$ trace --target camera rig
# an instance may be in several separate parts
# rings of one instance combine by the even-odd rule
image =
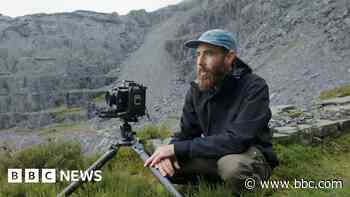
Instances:
[[[137,82],[125,80],[120,86],[115,86],[110,90],[106,92],[105,96],[105,100],[108,107],[107,109],[102,111],[98,112],[99,117],[104,118],[120,118],[129,122],[137,122],[137,118],[146,115],[146,89],[148,88],[140,84],[135,83]]]
[[[133,81],[123,81],[122,85],[113,87],[112,89],[106,92],[105,99],[107,107],[97,112],[98,116],[102,118],[119,118],[124,122],[120,127],[121,135],[121,139],[111,144],[108,150],[86,170],[89,171],[93,171],[101,169],[104,165],[116,155],[120,147],[127,146],[132,148],[144,162],[150,157],[145,151],[143,146],[135,136],[136,133],[132,131],[132,128],[129,122],[137,122],[139,117],[146,115],[148,115],[146,107],[146,87]],[[153,167],[149,167],[152,173],[169,192],[176,197],[183,197],[181,195],[167,178],[162,176],[158,170]],[[57,195],[59,197],[68,196],[74,192],[83,182],[81,179],[68,185],[62,192]]]

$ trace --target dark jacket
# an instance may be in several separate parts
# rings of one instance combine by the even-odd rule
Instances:
[[[209,158],[218,158],[228,154],[241,153],[245,151],[251,146],[255,146],[262,151],[272,168],[278,165],[278,161],[271,144],[272,134],[268,127],[268,123],[271,117],[271,112],[269,106],[269,94],[268,87],[264,79],[252,73],[252,69],[237,57],[233,64],[233,72],[224,78],[222,85],[218,88],[214,88],[204,92],[199,91],[198,83],[192,82],[191,87],[187,92],[180,124],[181,131],[175,135],[171,143],[174,144],[175,154],[177,157],[186,158],[200,157]]]

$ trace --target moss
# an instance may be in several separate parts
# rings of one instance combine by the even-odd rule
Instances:
[[[289,117],[293,118],[297,118],[302,116],[303,115],[304,115],[303,111],[302,111],[298,109],[299,110],[293,110],[286,112]]]
[[[323,100],[329,99],[337,97],[341,97],[350,96],[350,85],[345,85],[340,87],[328,90],[322,91],[320,94],[320,99]]]

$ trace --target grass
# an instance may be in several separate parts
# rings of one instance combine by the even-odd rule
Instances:
[[[73,132],[78,131],[86,131],[90,130],[90,129],[87,123],[82,121],[83,122],[67,123],[62,123],[52,124],[48,126],[44,127],[40,129],[41,133],[45,135],[53,133],[65,132],[66,131]]]
[[[94,104],[95,103],[100,104],[104,104],[105,102],[105,94],[102,94],[97,96],[93,99]]]
[[[84,110],[80,107],[69,107],[71,108],[64,106],[60,106],[62,107],[58,107],[51,110],[50,113],[52,115],[55,117],[62,119],[64,119],[67,114],[71,114],[80,113]]]
[[[162,124],[158,125],[150,125],[145,127],[141,130],[137,132],[136,131],[136,136],[140,141],[140,142],[144,144],[144,148],[146,152],[146,153],[151,154],[155,149],[155,148],[151,142],[151,141],[148,140],[155,139],[159,139],[163,140],[167,138],[171,137],[172,134],[170,128],[167,127],[166,124]]]
[[[309,197],[328,196],[350,196],[350,187],[346,187],[350,182],[350,133],[334,140],[330,139],[326,142],[316,147],[312,147],[296,144],[285,145],[275,144],[275,149],[280,160],[280,166],[275,169],[271,180],[287,180],[294,181],[294,179],[301,180],[301,179],[308,180],[323,180],[332,179],[343,180],[344,185],[343,189],[323,189],[325,190],[317,189],[300,189],[278,190],[274,192],[271,190],[263,190],[264,195],[257,195],[260,196],[305,196]]]
[[[265,189],[255,193],[251,192],[247,192],[242,195],[244,197],[263,197],[270,196],[277,197],[281,196],[292,197],[307,196],[305,197],[340,196],[350,196],[350,133],[334,140],[329,140],[318,146],[312,147],[296,144],[283,145],[281,144],[275,144],[275,148],[278,154],[280,161],[280,166],[275,169],[271,180],[285,180],[304,179],[311,180],[342,179],[344,182],[344,188],[331,190],[293,189]],[[28,197],[35,196],[54,196],[65,187],[69,183],[59,182],[55,184],[8,184],[6,178],[8,168],[44,168],[75,169],[84,169],[99,157],[97,156],[83,157],[79,144],[72,142],[51,142],[50,144],[34,146],[28,149],[18,152],[7,158],[1,158],[0,163],[0,196],[6,196],[17,197],[24,196]],[[72,196],[101,196],[105,197],[110,196],[141,196],[145,197],[164,196],[170,196],[167,192],[150,173],[149,170],[143,167],[143,163],[131,149],[127,148],[121,148],[118,153],[117,157],[114,158],[104,166],[102,175],[103,179],[101,182],[87,183],[78,189]],[[212,184],[202,181],[198,187],[191,186],[178,188],[185,196],[198,197],[217,197],[230,196],[230,188],[223,184]],[[156,137],[165,137],[170,134],[163,134],[162,130],[167,128],[163,125],[148,127],[141,131],[137,134],[144,139]]]
[[[164,124],[159,124],[161,125],[152,125],[144,127],[141,131],[137,132],[137,137],[141,140],[143,141],[153,139],[161,139],[163,140],[172,136],[170,135],[172,134],[169,128]]]
[[[323,91],[320,94],[320,99],[323,100],[339,97],[341,97],[350,96],[350,85],[346,85],[332,89]]]

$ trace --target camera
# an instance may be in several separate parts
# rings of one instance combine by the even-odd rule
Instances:
[[[141,84],[139,84],[134,81],[124,80],[121,85],[112,87],[111,90],[107,91],[105,95],[105,99],[108,109],[100,112],[99,113],[99,117],[106,118],[121,118],[131,122],[137,122],[137,118],[146,114],[146,91],[147,87],[146,87]]]

